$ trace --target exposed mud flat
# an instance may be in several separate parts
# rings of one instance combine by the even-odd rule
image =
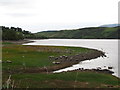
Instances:
[[[19,44],[22,45],[20,44],[30,43],[35,42],[28,39],[24,39],[24,40],[12,41],[8,40],[4,40],[1,42],[10,42],[15,44]]]
[[[115,73],[107,69],[88,69],[80,68],[78,69],[68,71],[70,70],[66,71],[69,72],[92,72],[101,73],[111,74]],[[64,72],[66,72],[65,70]],[[62,71],[62,73],[63,73],[63,72]]]
[[[94,59],[100,57],[106,57],[105,53],[101,51],[93,49],[90,49],[93,51],[90,52],[82,53],[70,56],[63,56],[55,57],[52,59],[56,62],[60,62],[57,64],[70,63],[78,63],[82,61]]]
[[[101,51],[97,50],[93,49],[95,50],[92,49],[92,52],[83,53],[75,55],[67,56],[68,57],[62,56],[55,57],[51,60],[54,62],[61,62],[59,63],[54,63],[56,64],[52,66],[42,67],[29,68],[25,67],[27,68],[21,68],[14,71],[15,70],[10,71],[9,69],[9,73],[17,73],[15,72],[22,73],[53,73],[53,71],[54,71],[66,68],[71,66],[75,64],[77,64],[82,61],[94,59],[100,57],[106,57],[105,53]],[[86,71],[86,70],[78,70],[81,71]],[[91,71],[92,70],[88,70],[87,71]],[[104,71],[100,71],[98,72],[102,72]],[[57,61],[56,59],[57,57]],[[75,69],[74,71],[76,71]],[[106,72],[108,72],[107,70]]]
[[[100,57],[101,58],[96,58],[93,60],[86,60],[82,61],[78,64],[73,65],[70,67],[59,70],[56,72],[60,72],[70,70],[74,70],[80,68],[89,69],[93,69],[93,68],[97,69],[95,68],[100,67],[103,69],[107,69],[109,68],[105,68],[107,67],[113,67],[113,69],[109,70],[115,72],[112,75],[119,77],[120,77],[118,72],[119,72],[118,66],[120,63],[117,61],[119,61],[118,58],[118,40],[116,39],[117,40],[113,39],[48,39],[44,40],[32,40],[36,42],[32,43],[25,44],[27,45],[42,45],[57,46],[65,46],[80,47],[84,47],[100,50],[104,52],[106,52],[104,53],[108,56],[104,58]],[[104,66],[105,66],[107,66],[105,67]]]
[[[105,52],[103,52],[99,50],[93,49],[88,49],[91,50],[90,52],[80,53],[73,55],[73,54],[69,56],[64,55],[62,56],[58,56],[56,57],[52,56],[52,58],[47,57],[52,61],[54,62],[52,63],[56,65],[51,66],[43,67],[27,68],[29,67],[23,68],[22,68],[15,70],[9,70],[6,72],[13,73],[17,73],[15,72],[22,73],[53,73],[54,71],[66,68],[72,66],[72,65],[80,63],[81,61],[90,60],[100,57],[106,57]],[[81,71],[79,72],[88,71],[97,72],[108,73],[110,74],[115,73],[107,69],[102,70],[100,69],[90,69],[78,68],[80,69],[70,70],[72,71],[66,71],[69,72]],[[35,41],[24,40],[20,40],[22,41],[7,41],[9,42],[17,44],[21,44],[26,43],[33,42]],[[37,50],[45,51],[46,48],[35,47],[29,46],[29,47],[33,48],[37,48]],[[49,51],[51,51],[55,50],[55,52],[57,51],[61,52],[61,51],[51,48],[53,47],[49,48],[47,47],[47,51],[49,49]],[[65,51],[64,53],[66,53]],[[70,51],[69,52],[70,54]]]

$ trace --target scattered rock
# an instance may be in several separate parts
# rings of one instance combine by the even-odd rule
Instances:
[[[101,69],[101,67],[97,67],[97,69]]]
[[[53,64],[60,64],[60,62],[53,62]]]
[[[12,63],[12,61],[8,60],[7,59],[6,63]]]
[[[52,60],[54,57],[55,56],[49,56],[49,60]]]
[[[108,67],[108,69],[113,69],[113,67]]]

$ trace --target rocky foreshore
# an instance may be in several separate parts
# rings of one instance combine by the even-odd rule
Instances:
[[[93,72],[100,73],[113,74],[114,72],[107,69],[88,69],[80,68],[78,69],[72,70],[64,71],[61,73],[70,72]]]
[[[64,53],[69,53],[68,57],[67,55],[53,56],[49,56],[48,59],[55,65],[50,66],[42,67],[29,68],[29,67],[17,69],[17,71],[15,70],[16,71],[12,70],[6,70],[6,72],[12,73],[16,73],[16,72],[20,73],[24,72],[25,73],[47,73],[45,72],[50,73],[52,73],[54,71],[66,68],[71,66],[75,64],[77,64],[82,61],[96,59],[94,58],[102,57],[106,57],[105,52],[100,51],[95,49],[88,49],[90,50],[89,52],[79,53],[74,52],[67,50],[69,51],[64,51]],[[45,51],[46,49],[50,51],[50,50],[55,52],[58,53],[63,52],[63,51],[52,49],[54,48],[48,48],[36,47],[28,46],[30,47],[38,50]],[[80,70],[72,70],[75,71],[88,71],[103,72],[111,73],[113,72],[109,72],[108,70],[101,70],[95,69],[97,70],[92,69],[94,70],[78,69]],[[34,42],[32,41],[26,40],[23,40],[19,41],[9,41],[16,44],[21,44],[30,42]],[[10,61],[5,61],[7,62],[2,62],[5,63],[13,63]]]
[[[78,63],[85,60],[89,60],[94,59],[100,57],[106,57],[105,52],[100,51],[98,50],[92,49],[92,52],[81,53],[79,54],[68,56],[65,55],[56,57],[52,56],[48,57],[51,59],[49,60],[53,60],[53,63],[56,64],[70,63],[74,63],[72,64],[77,63]]]
[[[24,70],[24,68],[20,70],[21,71],[25,72],[24,73],[28,72],[26,73],[37,73],[35,72],[40,73],[53,73],[53,71],[54,71],[66,68],[71,66],[75,64],[77,64],[82,61],[94,59],[100,57],[106,57],[105,53],[101,51],[97,50],[94,50],[90,53],[91,52],[87,53],[83,53],[75,55],[68,56],[62,55],[64,56],[52,57],[47,57],[55,63],[52,64],[56,64],[55,65],[47,67],[35,68],[25,68]],[[90,70],[88,69],[77,69],[79,70],[74,70],[69,72],[78,71],[92,71],[97,72],[110,73],[114,73],[106,69],[105,70],[95,69]],[[19,72],[19,70],[17,71]]]
[[[26,39],[22,40],[15,41],[9,40],[4,40],[1,42],[8,42],[16,44],[22,44],[34,42],[35,41],[30,41],[29,39]]]

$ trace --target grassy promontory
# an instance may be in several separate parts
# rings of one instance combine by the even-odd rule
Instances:
[[[55,70],[59,70],[59,69],[67,67],[80,62],[80,61],[93,59],[101,56],[105,56],[104,53],[104,52],[92,49],[76,47],[72,47],[54,46],[25,46],[8,42],[3,42],[2,49],[2,59],[3,79],[3,87],[6,88],[8,84],[7,82],[9,81],[9,87],[13,86],[15,88],[63,88],[78,88],[82,87],[86,88],[93,87],[119,87],[118,82],[118,78],[115,77],[109,74],[94,72],[87,71],[83,72],[66,72],[57,74],[51,73]]]

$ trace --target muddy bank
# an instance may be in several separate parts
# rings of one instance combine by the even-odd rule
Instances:
[[[106,57],[105,53],[101,51],[97,50],[93,50],[90,54],[90,52],[78,54],[69,56],[63,56],[55,57],[51,59],[54,63],[56,65],[53,66],[40,68],[38,69],[34,69],[32,70],[26,69],[25,72],[33,73],[40,72],[38,73],[43,72],[47,72],[48,74],[48,72],[52,73],[54,71],[66,68],[72,66],[72,65],[80,63],[82,61],[94,59],[100,57]]]
[[[53,71],[54,71],[66,68],[72,66],[72,65],[80,63],[82,61],[94,59],[100,57],[106,57],[105,53],[101,51],[93,49],[90,50],[92,50],[91,52],[87,52],[73,55],[68,56],[62,55],[64,56],[56,56],[58,57],[51,56],[47,58],[52,61],[50,62],[54,64],[53,66],[40,67],[36,67],[30,68],[29,67],[23,68],[19,68],[14,70],[10,70],[10,69],[5,71],[8,73],[17,73],[15,72],[20,73],[53,73]],[[86,71],[84,70],[78,70],[81,71]],[[99,71],[102,72],[104,71]],[[88,69],[87,71],[89,71]]]
[[[78,69],[72,70],[68,71],[70,70],[66,71],[60,73],[69,72],[91,72],[102,73],[111,74],[115,73],[107,69],[88,69],[80,68]]]
[[[15,72],[20,73],[47,73],[45,72],[50,73],[52,73],[54,71],[66,68],[72,66],[72,65],[80,63],[82,61],[94,59],[100,57],[106,57],[105,52],[100,51],[95,49],[90,49],[86,52],[75,52],[71,50],[67,49],[68,50],[64,49],[66,50],[61,50],[51,47],[52,48],[48,47],[42,47],[28,46],[28,48],[33,48],[38,51],[42,52],[46,51],[58,53],[63,53],[64,55],[64,53],[67,55],[57,56],[50,56],[49,55],[48,60],[50,60],[53,65],[52,66],[40,67],[24,67],[26,68],[22,67],[14,70],[13,69],[11,70],[9,69],[4,72],[13,73],[17,73]],[[34,41],[24,40],[20,40],[22,41],[6,41],[9,42],[17,44],[20,44],[32,42]],[[7,63],[15,63],[13,62],[4,62]],[[69,53],[68,57],[67,54],[67,53]]]
[[[78,63],[82,61],[94,59],[100,57],[106,57],[105,52],[99,51],[100,50],[91,49],[89,49],[93,51],[90,52],[82,53],[69,56],[63,55],[64,56],[53,57],[55,56],[48,57],[52,60],[53,60],[54,65],[55,64],[60,64],[71,63],[75,64],[73,63]]]
[[[22,45],[20,44],[31,43],[35,41],[32,41],[28,40],[30,39],[25,39],[23,40],[14,41],[8,40],[4,40],[1,42],[10,42],[14,44],[19,44]]]

